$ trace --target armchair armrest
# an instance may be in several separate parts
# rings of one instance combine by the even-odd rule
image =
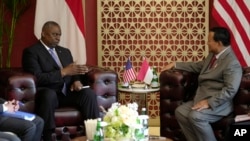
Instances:
[[[165,98],[175,100],[184,100],[184,101],[188,100],[193,97],[193,96],[198,84],[197,80],[198,74],[194,74],[183,70],[166,70],[162,72],[161,73],[159,78],[160,84],[160,88],[161,98]]]
[[[95,92],[97,96],[97,100],[99,105],[106,109],[106,110],[111,107],[111,104],[117,101],[117,96],[118,90],[117,92],[118,82],[118,78],[117,73],[112,70],[107,69],[98,67],[92,67],[91,71],[86,74],[83,79],[85,85],[89,85]]]
[[[174,138],[178,140],[184,140],[184,138],[181,134],[180,135],[181,131],[174,114],[175,110],[178,106],[182,104],[182,102],[192,98],[196,89],[197,85],[197,79],[196,75],[186,71],[178,70],[166,70],[162,72],[161,73],[159,78],[160,84],[160,123],[161,121],[160,128],[160,135],[174,139]]]
[[[250,67],[245,67],[247,68],[243,68],[243,73],[239,89],[237,93],[234,98],[234,110],[233,112],[234,116],[237,115],[245,114],[249,112],[250,112]]]

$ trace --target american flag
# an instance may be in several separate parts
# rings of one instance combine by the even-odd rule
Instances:
[[[136,79],[136,75],[134,69],[133,70],[132,64],[129,58],[128,59],[125,66],[125,70],[123,76],[123,81],[125,82],[129,82]]]
[[[231,45],[242,66],[250,66],[250,46],[249,48],[250,42],[250,0],[214,0],[213,8],[212,10],[212,14],[213,16],[220,26],[226,27],[231,30],[232,36],[231,41]]]

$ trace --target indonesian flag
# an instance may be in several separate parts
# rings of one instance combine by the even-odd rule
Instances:
[[[144,60],[142,63],[140,70],[138,74],[137,79],[138,80],[145,82],[146,84],[150,84],[153,78],[153,72],[150,67],[145,57]]]
[[[129,58],[128,59],[125,66],[125,70],[123,75],[123,79],[125,83],[128,82],[129,82],[136,79],[136,75],[134,69],[133,70],[132,64]]]
[[[62,34],[61,39],[59,44],[64,47],[69,48],[76,63],[81,64],[86,64],[86,50],[85,46],[84,29],[84,21],[82,4],[82,0],[37,0],[35,17],[34,34],[39,40],[41,36],[41,32],[43,24],[48,21],[53,21],[57,22],[60,26],[62,31]]]
[[[250,0],[214,0],[213,8],[212,13],[213,16],[220,26],[226,27],[231,30],[232,36],[231,41],[231,45],[242,66],[250,66],[250,46],[249,48],[250,42]]]

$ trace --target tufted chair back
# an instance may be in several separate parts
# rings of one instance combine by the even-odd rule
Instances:
[[[175,70],[168,70],[170,71],[165,71],[161,72],[159,79],[160,83],[160,135],[163,136],[170,138],[177,141],[185,141],[185,137],[184,136],[181,132],[180,128],[174,115],[175,110],[182,102],[192,98],[192,92],[196,91],[197,86],[197,82],[196,80],[197,76],[188,72]]]
[[[195,74],[188,72],[180,70],[170,70],[161,72],[160,77],[160,123],[161,121],[160,128],[160,135],[173,139],[175,141],[187,141],[181,131],[174,114],[175,109],[184,101],[192,99],[195,93],[197,86],[197,80],[198,74]],[[234,99],[234,111],[229,115],[218,121],[219,122],[211,123],[215,134],[218,141],[223,141],[224,139],[225,130],[234,119],[235,115],[244,114],[249,111],[250,101],[250,67],[246,67],[248,68],[243,68],[243,74],[241,82],[240,87]]]
[[[117,94],[118,82],[117,78],[118,78],[117,74],[112,71],[108,69],[95,67],[91,67],[91,71],[87,73],[87,74],[83,76],[84,78],[82,79],[84,84],[86,85],[90,85],[97,95],[97,100],[99,105],[101,106],[106,110],[111,107],[111,104],[117,101]]]
[[[0,82],[0,97],[4,98],[6,100],[10,100],[15,99],[20,101],[20,108],[22,111],[33,112],[34,112],[34,97],[36,93],[36,88],[34,80],[34,78],[32,75],[19,71],[19,69],[14,69],[10,70],[8,69],[4,69],[6,70],[1,70],[0,75],[1,73]]]
[[[36,89],[35,81],[35,77],[32,75],[24,72],[19,68],[12,68],[8,69],[0,69],[1,76],[0,77],[0,97],[9,100],[16,99],[22,102],[20,106],[21,110],[29,112],[34,112],[34,103],[35,105],[34,98],[36,93],[41,91]],[[97,96],[98,104],[106,109],[108,109],[111,105],[113,103],[117,101],[117,84],[118,80],[117,73],[111,70],[97,67],[90,66],[91,71],[86,74],[82,76],[82,82],[86,85],[88,85],[96,92]],[[56,134],[55,136],[59,139],[71,137],[79,136],[84,134],[83,120],[80,112],[76,108],[72,107],[58,107],[55,112]],[[101,116],[103,114],[100,109]]]

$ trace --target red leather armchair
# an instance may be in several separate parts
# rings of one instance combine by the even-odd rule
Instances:
[[[7,100],[14,99],[20,100],[22,103],[20,107],[21,110],[29,112],[34,112],[34,99],[36,92],[35,77],[32,75],[24,72],[19,68],[12,68],[10,69],[1,69],[0,72],[1,76],[0,77],[0,96]],[[111,70],[98,67],[92,67],[91,66],[92,70],[86,74],[82,76],[82,80],[84,84],[89,85],[96,92],[99,105],[107,109],[111,106],[111,104],[117,101],[117,82],[118,80],[117,73]],[[69,134],[71,137],[79,136],[84,134],[83,120],[81,115],[79,111],[72,107],[60,107],[55,111],[56,131],[56,138],[67,138]],[[101,109],[99,114],[102,114]]]
[[[160,77],[160,123],[161,121],[160,128],[160,135],[173,139],[175,141],[186,141],[186,140],[175,118],[174,112],[177,106],[179,106],[182,102],[187,100],[192,99],[197,87],[197,74],[190,73],[185,71],[177,70],[170,70],[161,72]],[[212,124],[213,129],[215,134],[218,141],[223,141],[225,136],[225,131],[231,122],[232,122],[235,115],[244,114],[249,111],[250,101],[250,67],[246,68],[243,68],[243,74],[241,82],[240,87],[234,99],[234,110],[229,116],[225,117],[217,122]]]

